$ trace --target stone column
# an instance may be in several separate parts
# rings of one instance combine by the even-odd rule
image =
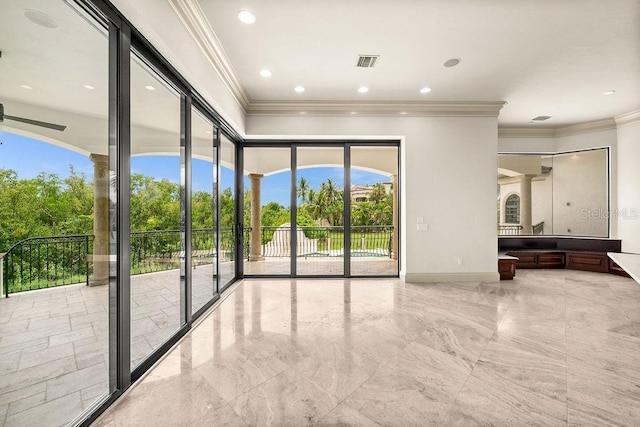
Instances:
[[[109,281],[109,181],[108,156],[99,154],[90,154],[89,158],[94,164],[94,175],[93,184],[94,188],[93,231],[94,236],[93,251],[93,272],[89,282],[89,286],[107,285]]]
[[[395,260],[398,259],[398,245],[399,241],[398,236],[398,185],[398,178],[396,173],[392,177],[392,222],[393,228],[392,237],[391,254],[391,258]]]
[[[534,175],[522,175],[520,182],[520,224],[523,228],[520,234],[527,235],[532,235],[532,218],[531,195],[531,182]]]
[[[264,257],[262,253],[261,232],[261,180],[264,175],[262,174],[249,174],[251,185],[251,236],[249,261],[263,261]]]

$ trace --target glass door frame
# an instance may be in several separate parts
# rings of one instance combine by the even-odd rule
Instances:
[[[401,144],[399,140],[317,140],[313,139],[305,140],[295,139],[297,140],[244,140],[240,152],[240,159],[244,158],[242,148],[290,148],[291,152],[290,168],[291,172],[290,199],[291,210],[289,223],[297,225],[297,148],[343,148],[344,192],[343,216],[344,220],[344,238],[343,275],[297,275],[297,232],[290,233],[291,260],[290,274],[276,274],[272,275],[258,274],[244,274],[243,263],[239,264],[240,271],[239,278],[357,278],[380,278],[399,277],[402,252],[399,250],[397,256],[397,275],[351,275],[351,147],[397,147],[397,155],[398,186],[397,195],[397,216],[401,219]],[[401,248],[401,234],[400,221],[398,221],[398,248]],[[240,174],[239,182],[241,195],[244,195],[244,190],[242,174]],[[241,215],[243,210],[239,204]],[[240,224],[244,224],[242,217]]]

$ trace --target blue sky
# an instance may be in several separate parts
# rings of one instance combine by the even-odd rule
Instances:
[[[52,173],[64,178],[69,175],[69,165],[73,165],[76,172],[85,174],[88,180],[92,180],[93,166],[88,156],[30,138],[6,132],[0,132],[0,168],[17,170],[19,178],[33,178],[41,172]],[[167,179],[173,182],[179,182],[179,158],[172,156],[141,156],[131,158],[132,172],[152,176],[158,179]],[[290,171],[263,177],[261,188],[263,204],[274,201],[286,207],[290,206]],[[339,187],[343,186],[344,173],[342,168],[336,167],[298,169],[298,181],[302,176],[309,181],[310,187],[317,190],[327,178],[333,179]],[[210,191],[213,180],[210,162],[196,159],[192,164],[193,187],[195,191]],[[352,183],[361,185],[372,184],[379,182],[388,182],[389,178],[384,175],[366,171],[353,169],[352,174]],[[221,188],[232,186],[233,176],[231,170],[223,167],[221,173]],[[245,190],[250,188],[250,180],[245,175],[244,180]]]

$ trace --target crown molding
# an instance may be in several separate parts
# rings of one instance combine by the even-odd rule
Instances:
[[[607,118],[605,119],[590,121],[567,126],[560,127],[555,129],[555,137],[561,137],[603,131],[612,130],[616,130],[616,121],[612,118]]]
[[[555,129],[547,127],[544,128],[540,127],[521,127],[499,126],[498,129],[498,137],[501,138],[555,138]]]
[[[612,118],[605,119],[597,120],[560,127],[518,127],[500,126],[498,130],[498,136],[501,138],[553,138],[571,136],[586,133],[590,133],[611,130],[616,130],[616,121]]]
[[[210,25],[209,21],[197,1],[198,0],[168,0],[168,1],[186,28],[203,52],[241,107],[246,111],[250,102],[247,94],[236,76],[232,65],[225,51]]]
[[[309,116],[387,116],[409,117],[413,116],[458,117],[497,117],[505,102],[500,102],[384,102],[373,102],[369,103],[351,102],[325,102],[319,101],[297,102],[277,102],[255,101],[249,104],[247,111],[247,116],[297,116],[303,114]]]
[[[636,110],[631,112],[616,116],[615,117],[615,122],[618,126],[622,126],[634,123],[640,121],[640,110]]]

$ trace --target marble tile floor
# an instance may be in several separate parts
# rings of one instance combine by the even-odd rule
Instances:
[[[406,284],[396,279],[346,280],[245,280],[234,287],[175,348],[94,424],[100,426],[212,425],[355,425],[359,426],[490,425],[499,426],[538,425],[637,425],[640,414],[640,286],[633,280],[610,275],[566,270],[519,270],[514,281],[490,283]]]

